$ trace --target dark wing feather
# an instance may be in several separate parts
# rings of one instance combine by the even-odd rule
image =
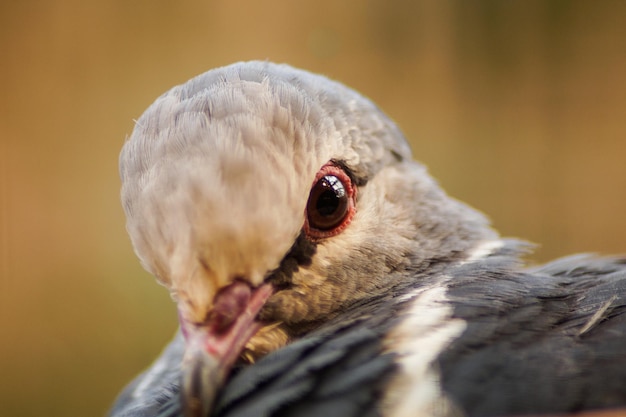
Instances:
[[[566,412],[622,405],[626,404],[626,299],[626,264],[623,259],[597,258],[577,256],[559,260],[543,266],[517,272],[499,268],[497,257],[458,268],[448,292],[454,306],[455,315],[467,321],[467,329],[439,358],[444,389],[469,416],[490,416],[527,413]]]
[[[321,332],[293,344],[261,360],[254,367],[245,367],[231,379],[222,394],[215,415],[220,416],[267,416],[275,414],[283,416],[358,416],[375,415],[377,394],[382,388],[384,377],[394,368],[391,356],[381,355],[380,344],[381,335],[357,322],[352,326]],[[288,354],[294,361],[284,361],[284,353]]]

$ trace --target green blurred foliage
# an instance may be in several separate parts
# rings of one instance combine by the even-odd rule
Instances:
[[[207,69],[240,60],[263,59],[289,63],[339,79],[375,100],[399,124],[411,141],[417,159],[425,162],[449,193],[487,212],[503,235],[523,237],[542,245],[533,259],[539,261],[577,251],[612,253],[626,252],[626,163],[626,2],[614,1],[413,1],[407,0],[329,1],[177,1],[155,0],[86,2],[77,0],[27,1],[0,3],[0,89],[0,414],[16,416],[55,415],[74,416],[103,415],[121,386],[152,360],[176,328],[176,313],[166,293],[139,267],[125,233],[123,216],[118,200],[117,154],[136,117],[163,91]]]

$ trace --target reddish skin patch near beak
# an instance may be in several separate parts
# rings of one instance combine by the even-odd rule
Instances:
[[[273,292],[273,287],[269,284],[264,284],[257,288],[253,288],[243,281],[237,281],[220,290],[214,299],[214,307],[204,324],[190,323],[180,317],[180,324],[187,343],[182,365],[181,397],[186,417],[208,416],[216,394],[223,384],[232,366],[248,341],[260,328],[263,324],[255,320],[258,313]]]
[[[209,328],[217,333],[226,332],[236,319],[244,312],[246,307],[249,303],[252,295],[252,288],[244,282],[236,282],[220,290],[216,296],[214,302],[214,307],[209,317]]]

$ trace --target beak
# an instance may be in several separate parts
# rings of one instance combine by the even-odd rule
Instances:
[[[181,315],[180,320],[181,327],[186,340],[186,347],[182,365],[181,396],[185,417],[207,417],[212,409],[216,395],[249,339],[261,328],[262,324],[254,319],[273,292],[273,288],[269,283],[253,289],[246,282],[236,281],[216,294],[212,311],[208,315],[206,322],[200,324],[187,322]]]

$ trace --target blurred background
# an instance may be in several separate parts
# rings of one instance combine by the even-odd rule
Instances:
[[[8,416],[103,416],[121,387],[153,359],[176,329],[176,312],[168,296],[138,264],[124,230],[124,217],[118,200],[117,155],[137,116],[162,92],[201,72],[239,60],[264,59],[287,63],[336,78],[369,96],[397,121],[411,141],[416,158],[426,163],[448,192],[486,212],[503,235],[522,237],[541,244],[532,261],[541,261],[575,252],[626,253],[626,1],[428,1],[400,0],[336,1],[171,0],[47,1],[24,0],[0,2],[0,414]]]

